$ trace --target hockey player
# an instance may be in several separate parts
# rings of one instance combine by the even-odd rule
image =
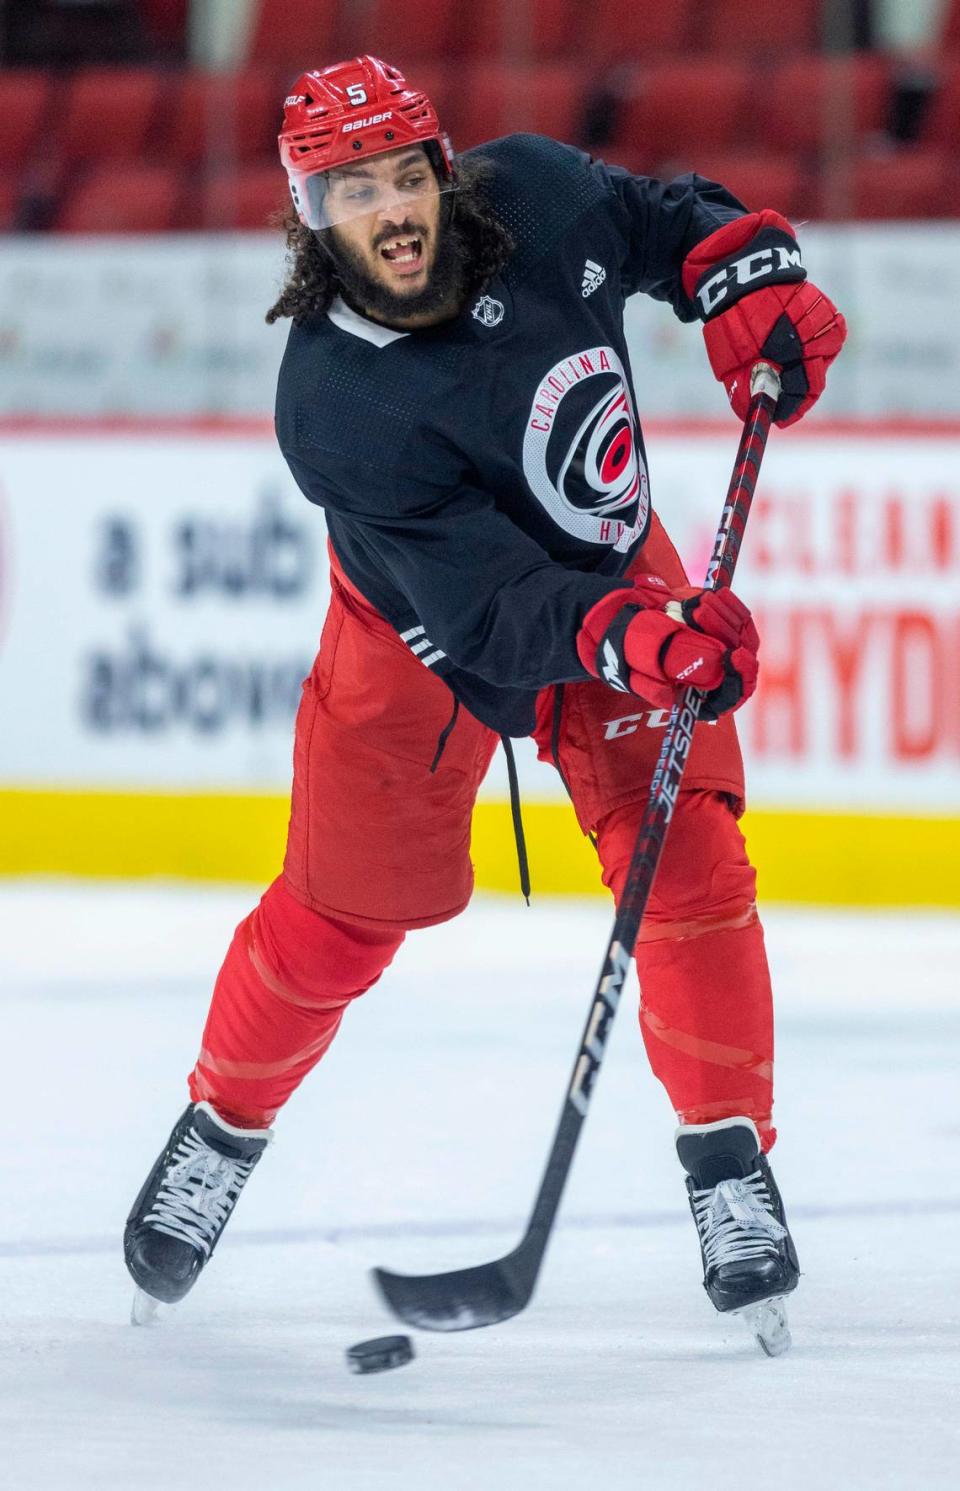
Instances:
[[[278,441],[303,494],[326,511],[333,596],[296,724],[292,808],[283,872],[236,931],[216,984],[186,1107],[134,1204],[125,1233],[126,1262],[144,1298],[178,1301],[193,1285],[270,1139],[275,1115],[334,1040],[346,1008],[383,974],[408,931],[456,916],[471,898],[470,827],[473,802],[499,737],[530,735],[563,777],[582,829],[595,837],[604,884],[620,895],[659,747],[659,730],[608,730],[628,693],[662,716],[687,684],[705,690],[705,705],[675,813],[637,947],[643,1041],[680,1122],[676,1143],[700,1240],[708,1295],[721,1312],[783,1296],[797,1285],[798,1263],[766,1156],[772,1144],[772,999],[752,870],[737,823],[744,801],[742,764],[731,714],[756,687],[758,637],[747,608],[731,593],[693,589],[652,507],[622,319],[625,299],[638,291],[669,302],[681,321],[702,320],[710,363],[741,420],[747,411],[750,366],[761,356],[782,371],[777,423],[792,424],[814,404],[846,332],[835,306],[807,280],[792,227],[776,211],[749,212],[723,187],[691,174],[667,184],[608,166],[547,138],[516,134],[455,158],[431,102],[395,68],[368,56],[302,76],[287,99],[280,148],[297,214],[289,229],[292,272],[268,319],[292,318],[275,408]]]

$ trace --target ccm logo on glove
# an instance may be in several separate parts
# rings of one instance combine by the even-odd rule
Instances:
[[[683,287],[704,321],[704,336],[712,370],[725,387],[736,415],[745,420],[750,398],[750,372],[758,359],[772,363],[780,374],[782,392],[775,411],[778,425],[794,424],[813,404],[825,388],[826,370],[840,350],[847,334],[844,319],[827,296],[807,280],[791,225],[779,213],[767,210],[737,218],[698,243],[683,262]]]
[[[772,235],[768,233],[762,236],[780,239],[767,247],[754,247],[747,255],[730,260],[721,268],[704,276],[698,284],[695,293],[700,309],[701,319],[706,320],[720,309],[726,309],[744,294],[759,288],[760,280],[767,284],[796,282],[806,278],[799,248],[795,242],[783,242],[788,236],[783,234]]]
[[[658,575],[635,577],[631,588],[612,592],[588,611],[577,637],[578,654],[585,669],[615,689],[637,695],[658,708],[671,708],[682,689],[693,686],[706,692],[700,718],[711,720],[740,706],[754,691],[757,679],[759,638],[748,608],[729,590],[673,592]]]

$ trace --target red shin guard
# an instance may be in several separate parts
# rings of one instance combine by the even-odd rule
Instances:
[[[403,939],[403,931],[376,931],[333,920],[299,904],[279,878],[266,892],[258,907],[238,926],[215,986],[198,1061],[188,1081],[193,1101],[208,1100],[225,1119],[242,1127],[267,1127],[306,1074],[318,1063],[334,1038],[346,1006],[375,982],[392,960]]]
[[[680,795],[635,952],[641,991],[641,1029],[653,1072],[665,1086],[681,1123],[706,1123],[743,1113],[755,1120],[765,1152],[776,1140],[772,1121],[773,1031],[772,997],[762,931],[754,903],[755,880],[736,821],[723,796],[714,793],[692,792]],[[620,899],[642,811],[641,803],[616,809],[597,828],[605,881]]]

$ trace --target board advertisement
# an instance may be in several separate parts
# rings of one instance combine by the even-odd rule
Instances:
[[[293,725],[301,688],[317,647],[329,592],[323,513],[298,493],[267,427],[240,423],[233,430],[192,426],[9,432],[0,441],[0,798],[30,814],[32,793],[56,817],[56,794],[128,794],[154,794],[162,818],[178,797],[195,801],[188,819],[204,834],[200,797],[272,800],[278,824],[289,794]],[[800,823],[814,815],[937,822],[954,833],[954,859],[960,863],[960,454],[960,436],[887,422],[776,430],[771,437],[735,585],[756,616],[762,639],[759,691],[737,718],[746,762],[751,822],[777,821],[777,854],[787,861]],[[651,423],[645,432],[653,501],[695,581],[705,572],[735,449],[736,428],[726,422]],[[524,741],[518,751],[522,795],[531,812],[564,808],[562,783]],[[614,743],[638,730],[664,730],[666,714],[611,691],[607,738]],[[488,805],[507,801],[506,769],[498,755],[480,795]],[[512,853],[506,815],[493,852],[506,861]],[[16,870],[21,849],[0,857],[0,868]],[[113,811],[104,796],[96,822]]]

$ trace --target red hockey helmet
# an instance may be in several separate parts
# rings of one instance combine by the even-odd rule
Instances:
[[[344,208],[331,212],[327,173],[357,166],[366,159],[413,145],[424,145],[437,181],[429,190],[447,191],[454,187],[453,154],[448,138],[441,128],[435,108],[424,93],[408,85],[400,70],[368,54],[316,71],[308,71],[299,77],[284,105],[284,123],[279,138],[280,155],[287,172],[292,199],[303,224],[318,230],[342,219]],[[355,210],[370,211],[368,204]]]

